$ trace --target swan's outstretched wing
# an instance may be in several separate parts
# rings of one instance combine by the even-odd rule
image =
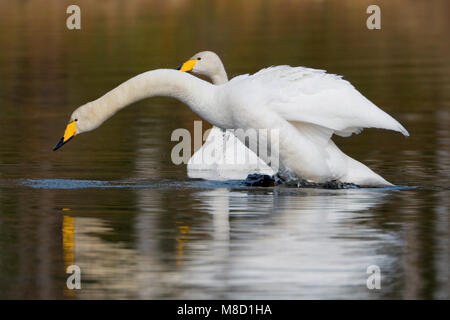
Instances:
[[[253,75],[243,75],[231,80],[237,84],[242,83],[241,89],[247,94],[260,94],[262,99],[260,101],[289,121],[309,123],[330,129],[335,134],[346,137],[354,133],[360,133],[363,128],[379,128],[397,131],[407,136],[409,135],[408,131],[395,119],[380,109],[360,93],[347,81],[340,76],[326,73],[327,71],[300,67],[279,66],[263,69]]]

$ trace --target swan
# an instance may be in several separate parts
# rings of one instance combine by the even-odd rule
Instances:
[[[218,133],[222,130],[214,126],[211,133],[203,146],[194,155],[188,162],[188,175],[194,177],[206,178],[213,177],[214,179],[223,178],[233,179],[238,175],[241,179],[246,178],[248,174],[255,173],[259,173],[273,175],[275,172],[262,161],[260,158],[255,166],[251,160],[243,169],[229,172],[225,170],[221,170],[221,167],[226,168],[226,165],[220,164],[227,155],[221,154],[216,154],[216,158],[214,164],[208,163],[201,163],[202,158],[198,156],[202,153],[209,153],[213,143],[217,143],[217,136],[223,140],[222,144],[233,146],[237,149],[236,153],[252,152],[234,135],[227,131],[222,131],[222,136]],[[228,82],[228,77],[222,62],[218,55],[211,51],[204,51],[196,54],[177,68],[177,70],[202,75],[210,78],[213,84],[218,85]],[[369,186],[373,186],[392,185],[363,164],[347,156],[330,140],[326,149],[331,159],[340,159],[347,167],[348,174],[342,176],[338,179],[343,182],[353,183],[359,181]],[[302,128],[296,125],[298,129],[307,136],[314,139],[312,135],[317,135],[316,139],[319,139],[320,134],[315,129],[321,130],[319,125],[317,128],[309,127],[308,129],[309,124],[301,124]],[[354,132],[333,132],[343,137],[347,137],[354,133],[357,134],[361,132],[363,127],[359,128],[354,128]],[[320,74],[326,74],[325,70],[318,70],[307,68],[303,68],[304,71]],[[349,82],[342,80],[342,76],[331,75],[333,80],[341,80],[347,83],[354,89],[352,93],[359,92],[350,85]],[[398,131],[409,137],[408,131],[399,124]],[[225,148],[225,152],[231,151],[230,153],[236,152],[230,148]],[[364,98],[372,107],[374,106],[371,102]],[[320,79],[313,83],[319,85]],[[379,125],[380,128],[396,130],[391,128],[385,128]],[[324,134],[329,138],[330,132]],[[326,85],[325,80],[321,84]],[[375,109],[381,110],[375,106]],[[201,173],[199,175],[196,170]]]
[[[351,158],[340,151],[331,139],[332,134],[347,137],[366,128],[381,128],[400,132],[406,136],[410,135],[401,124],[367,99],[342,77],[319,70],[302,67],[275,66],[263,69],[252,75],[246,74],[234,78],[226,83],[217,86],[185,72],[167,69],[159,69],[145,72],[126,81],[96,100],[87,103],[77,108],[71,115],[63,136],[55,146],[55,151],[79,134],[94,130],[117,112],[127,106],[142,99],[157,96],[173,97],[188,105],[198,116],[215,126],[226,129],[265,129],[279,132],[278,144],[274,146],[271,138],[267,141],[269,149],[279,149],[279,157],[280,171],[294,174],[303,179],[316,183],[321,183],[334,180],[364,186],[384,186],[392,184],[361,163]],[[270,165],[270,159],[265,156],[261,158]]]
[[[256,173],[271,176],[275,174],[274,170],[243,144],[232,132],[213,126],[205,142],[200,149],[197,150],[187,163],[187,173],[190,178],[199,178],[211,180],[225,180],[234,179],[239,180],[244,179],[250,174]],[[188,72],[205,76],[210,79],[214,85],[220,85],[228,82],[228,77],[222,62],[218,55],[210,50],[197,53],[177,68],[177,70]],[[240,163],[234,161],[238,154],[244,160]]]

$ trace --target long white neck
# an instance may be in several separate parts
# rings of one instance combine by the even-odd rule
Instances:
[[[225,83],[228,82],[228,78],[225,70],[223,66],[224,65],[222,65],[218,73],[211,75],[211,79],[213,84],[216,85],[220,85]]]
[[[132,78],[107,93],[98,99],[82,106],[74,112],[83,115],[84,125],[80,121],[79,125],[83,125],[82,131],[89,131],[96,128],[121,109],[133,103],[143,99],[155,96],[164,96],[176,98],[186,104],[202,118],[211,123],[215,123],[219,111],[219,107],[216,100],[216,87],[209,83],[184,72],[168,69],[159,69],[146,72]]]

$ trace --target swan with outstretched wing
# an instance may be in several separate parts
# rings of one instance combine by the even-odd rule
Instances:
[[[125,82],[98,99],[81,106],[73,112],[63,137],[54,148],[56,150],[76,135],[96,128],[122,108],[139,100],[154,96],[164,96],[173,97],[185,103],[203,119],[220,128],[227,129],[253,129],[276,130],[279,134],[279,138],[276,142],[268,138],[269,149],[278,149],[281,172],[292,172],[300,178],[313,182],[321,183],[333,180],[365,186],[383,186],[391,184],[361,163],[345,155],[330,138],[334,134],[345,136],[360,132],[364,128],[380,128],[392,130],[408,135],[407,131],[394,119],[360,94],[350,83],[335,75],[328,74],[324,71],[299,67],[278,66],[264,69],[252,75],[242,75],[220,85],[213,85],[186,73],[174,70],[160,69],[146,72]],[[180,67],[181,71],[195,71],[196,61],[191,59]],[[264,161],[270,164],[271,160],[259,154]]]

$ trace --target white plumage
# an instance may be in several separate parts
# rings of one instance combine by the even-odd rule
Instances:
[[[250,174],[256,173],[261,174],[272,175],[276,172],[262,160],[258,157],[256,153],[246,147],[232,132],[220,129],[219,127],[213,126],[203,146],[198,150],[194,154],[189,160],[187,164],[187,173],[189,177],[211,180],[217,180],[244,179]],[[220,85],[228,82],[228,77],[221,60],[214,52],[208,51],[204,51],[196,54],[189,59],[195,63],[191,72],[209,77],[214,85]],[[238,155],[243,157],[244,161],[237,163],[235,160]]]
[[[345,155],[331,140],[333,134],[345,137],[360,133],[364,128],[379,128],[397,131],[408,136],[407,130],[397,121],[368,100],[341,76],[327,73],[323,70],[300,67],[283,66],[268,67],[252,75],[246,74],[233,78],[225,87],[224,99],[237,98],[230,104],[241,107],[251,101],[244,111],[232,110],[233,114],[254,112],[254,119],[275,119],[281,117],[279,125],[286,119],[298,132],[291,131],[292,127],[283,125],[284,138],[298,139],[297,147],[293,141],[291,151],[287,145],[283,151],[285,167],[288,161],[287,169],[304,175],[300,177],[319,182],[330,180],[338,180],[363,185],[387,185],[391,184],[361,163]],[[244,178],[251,173],[261,173],[261,164],[255,165],[253,160],[243,165],[236,165],[236,171],[230,171],[228,166],[221,164],[226,156],[227,149],[222,153],[216,153],[216,162],[201,163],[198,158],[200,154],[208,151],[212,146],[207,139],[206,147],[199,149],[188,164],[188,174],[195,177],[222,179],[239,177]],[[227,83],[227,76],[220,58],[214,52],[201,52],[190,58],[197,61],[191,71],[210,77],[215,85]],[[258,121],[236,117],[231,127],[255,127]],[[237,146],[237,152],[244,153],[249,151],[241,142],[234,142]],[[222,138],[229,143],[238,139],[229,133],[225,133]],[[298,154],[302,151],[311,155],[301,157],[308,160],[296,164]],[[217,134],[218,128],[213,128],[213,132]],[[266,168],[265,173],[272,174]]]
[[[70,131],[77,134],[94,129],[125,106],[142,99],[154,96],[167,96],[176,98],[185,103],[203,119],[222,129],[255,129],[274,130],[279,132],[279,157],[281,171],[294,173],[300,178],[319,183],[334,180],[365,186],[381,186],[391,184],[361,163],[345,155],[330,138],[334,134],[345,136],[360,132],[364,128],[373,127],[393,130],[408,135],[407,131],[393,118],[381,110],[359,93],[350,83],[335,75],[328,74],[324,71],[299,67],[279,66],[264,69],[252,75],[242,75],[220,85],[213,85],[183,72],[162,69],[146,72],[127,81],[98,99],[82,106],[73,112],[62,143],[57,145],[56,149],[71,139]],[[271,164],[270,159],[259,154],[266,163]],[[273,141],[269,141],[269,149],[274,149]],[[192,71],[196,72],[195,65],[191,60]]]
[[[345,137],[349,136],[353,133],[360,133],[363,128],[377,128],[393,130],[400,132],[407,136],[409,135],[406,129],[396,120],[380,109],[361,94],[347,81],[340,76],[329,74],[324,71],[300,67],[278,66],[264,69],[252,75],[243,75],[232,79],[228,84],[233,87],[233,93],[239,90],[247,96],[251,95],[259,105],[268,107],[271,111],[275,111],[286,120],[313,124],[330,130],[335,134]]]

